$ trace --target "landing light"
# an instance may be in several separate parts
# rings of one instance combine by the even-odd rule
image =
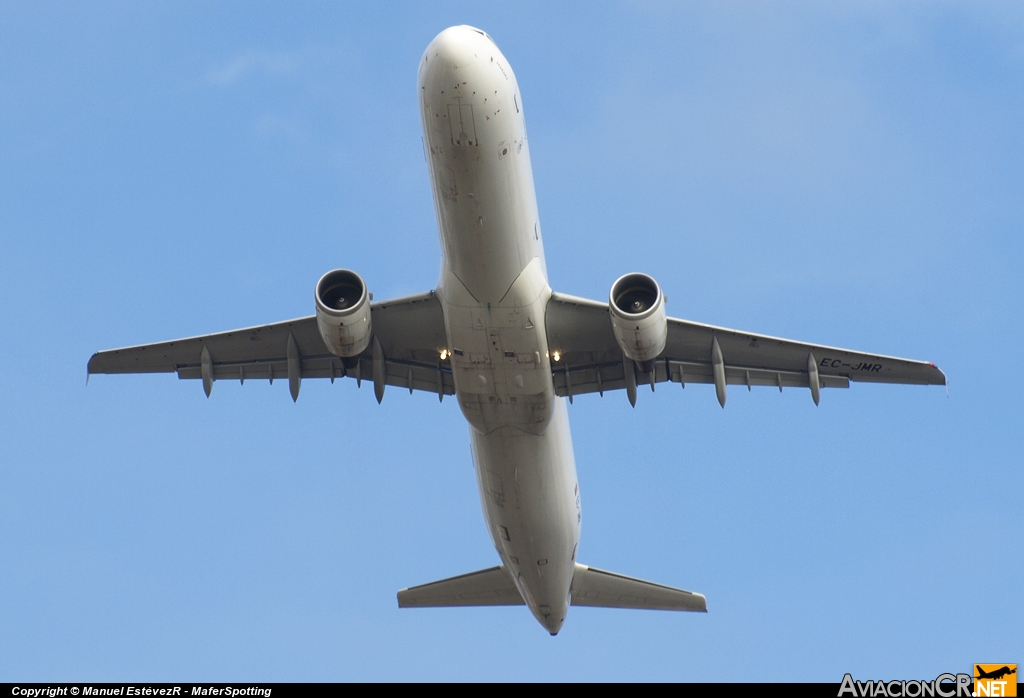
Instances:
[[[555,362],[559,362],[561,357],[561,353],[558,351],[554,351],[552,357]]]
[[[442,349],[440,352],[440,360],[443,361],[447,358],[449,354],[447,349]]]

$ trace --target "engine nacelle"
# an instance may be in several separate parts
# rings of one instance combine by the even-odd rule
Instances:
[[[626,356],[637,362],[645,362],[655,359],[664,351],[667,340],[667,322],[664,297],[657,282],[649,276],[641,273],[630,273],[619,278],[613,285],[610,292],[609,305],[613,331],[617,341]]]
[[[315,291],[317,324],[323,340],[331,352],[342,357],[354,357],[364,352],[370,342],[372,334],[371,311],[366,285],[359,275],[349,270],[339,269],[324,274],[317,283]]]

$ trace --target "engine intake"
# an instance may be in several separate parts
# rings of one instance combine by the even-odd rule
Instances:
[[[667,322],[664,297],[658,284],[652,277],[641,273],[630,273],[619,278],[611,287],[609,305],[613,331],[617,341],[625,355],[634,361],[643,362],[655,359],[664,351],[667,340]]]
[[[369,295],[364,282],[358,274],[349,270],[339,269],[324,274],[317,283],[315,291],[317,325],[324,341],[331,352],[342,357],[354,357],[362,353],[368,347],[372,334]]]

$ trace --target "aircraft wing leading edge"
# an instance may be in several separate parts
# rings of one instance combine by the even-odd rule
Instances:
[[[848,388],[850,381],[929,385],[945,385],[945,375],[931,363],[865,353],[767,336],[672,318],[668,318],[668,337],[664,353],[647,369],[637,365],[636,383],[640,385],[669,381],[685,383],[714,383],[713,344],[717,339],[724,362],[726,384],[808,388],[810,379],[809,360],[813,358],[821,387]],[[607,304],[562,294],[553,293],[548,304],[546,316],[549,348],[558,352],[558,361],[552,364],[556,395],[564,396],[626,388],[626,377],[622,351],[614,337]]]
[[[88,374],[176,372],[181,379],[203,379],[204,351],[207,358],[211,380],[289,379],[291,367],[297,368],[297,379],[349,377],[372,380],[373,355],[370,347],[361,356],[348,360],[333,355],[322,341],[315,315],[272,324],[158,343],[98,352],[89,359]],[[440,361],[439,351],[447,346],[442,307],[431,292],[370,305],[373,334],[381,346],[385,368],[385,384],[452,396],[454,389],[449,363]]]

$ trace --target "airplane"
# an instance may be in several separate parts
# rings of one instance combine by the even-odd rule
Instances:
[[[443,30],[429,43],[419,65],[417,88],[423,138],[442,251],[440,278],[435,289],[418,295],[375,302],[362,276],[344,268],[326,272],[315,285],[313,316],[245,329],[95,353],[88,362],[88,374],[166,372],[201,381],[208,398],[216,380],[287,380],[293,401],[298,399],[302,379],[325,378],[372,382],[378,404],[388,387],[455,397],[470,428],[472,457],[487,527],[501,562],[498,566],[398,591],[399,607],[525,605],[549,634],[558,634],[570,605],[707,612],[704,595],[582,565],[576,558],[581,522],[581,506],[566,404],[584,394],[622,391],[635,407],[638,387],[667,382],[712,384],[723,409],[729,385],[808,389],[816,405],[822,388],[848,388],[851,382],[945,385],[945,376],[934,364],[805,343],[667,317],[663,291],[653,277],[633,271],[612,283],[607,303],[556,293],[549,286],[520,88],[510,64],[488,33],[466,25]]]
[[[981,679],[990,679],[997,680],[1009,675],[1016,673],[1016,668],[1011,669],[1009,666],[1004,666],[990,672],[986,672],[976,665],[977,676],[974,678]]]

